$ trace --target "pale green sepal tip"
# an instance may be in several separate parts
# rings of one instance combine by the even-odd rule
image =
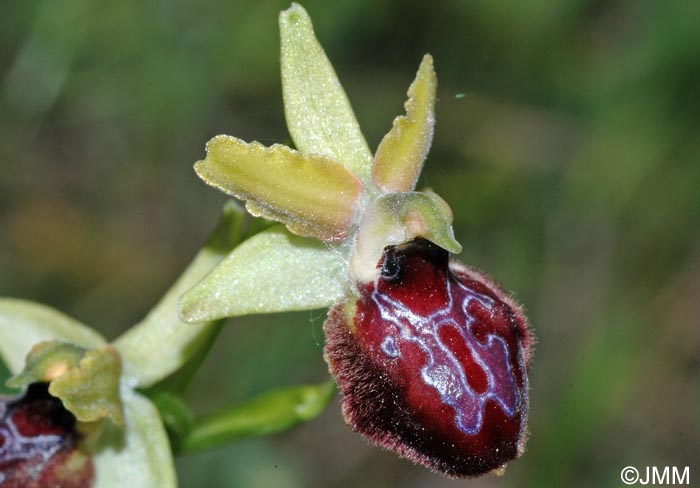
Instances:
[[[346,95],[329,60],[315,36],[311,20],[303,7],[293,2],[291,7],[280,14],[279,20],[281,40],[281,73],[285,112],[288,128],[297,149],[305,153],[322,155],[343,163],[366,184],[371,182],[372,156]]]
[[[124,410],[125,429],[120,429],[106,422],[96,440],[88,445],[95,468],[95,478],[92,488],[174,488],[178,486],[169,441],[159,415],[152,403],[122,383],[121,394]]]
[[[0,298],[0,356],[8,368],[13,374],[17,374],[24,368],[26,355],[34,345],[42,342],[55,340],[73,344],[88,349],[97,347],[106,343],[105,339],[97,332],[62,313],[50,307],[29,301],[6,298]]]
[[[223,262],[204,279],[185,294],[180,301],[180,314],[183,320],[193,323],[249,314],[305,310],[329,307],[345,295],[346,263],[340,254],[317,240],[293,235],[282,226],[277,225],[245,241],[229,254]]]

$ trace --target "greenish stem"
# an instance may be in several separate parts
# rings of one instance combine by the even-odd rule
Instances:
[[[299,424],[313,419],[322,412],[334,396],[336,389],[333,380],[316,385],[305,385],[267,392],[246,402],[194,420],[188,433],[177,442],[174,442],[174,448],[184,453],[215,447],[240,438],[267,435],[283,432]]]
[[[218,223],[207,242],[188,267],[144,320],[127,331],[114,342],[124,361],[124,377],[133,385],[146,389],[165,380],[173,391],[183,391],[205,358],[221,328],[219,320],[193,324],[183,323],[178,312],[178,301],[181,296],[210,273],[232,250],[253,233],[258,231],[261,225],[255,219],[251,221],[242,209],[230,200],[224,207]]]
[[[209,332],[202,338],[195,351],[185,365],[173,374],[144,392],[150,397],[150,392],[170,392],[176,394],[183,394],[192,382],[194,377],[205,360],[219,335],[226,320],[217,320],[212,323]]]
[[[177,395],[167,391],[159,390],[151,390],[145,393],[156,407],[165,426],[169,434],[173,451],[178,451],[182,439],[186,437],[192,428],[194,420],[194,415],[182,398]]]

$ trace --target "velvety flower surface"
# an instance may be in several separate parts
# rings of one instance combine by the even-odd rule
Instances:
[[[408,458],[449,475],[460,476],[476,475],[499,467],[517,456],[523,450],[528,404],[526,364],[530,354],[532,339],[525,318],[509,297],[482,274],[453,262],[448,265],[448,252],[425,240],[420,239],[406,244],[387,248],[379,265],[381,272],[376,281],[362,286],[358,300],[334,306],[324,326],[327,338],[326,356],[343,394],[342,402],[344,415],[353,428],[377,444],[396,451]]]
[[[51,487],[74,488],[86,488],[92,485],[94,477],[94,468],[90,456],[76,447],[80,436],[76,430],[76,418],[62,406],[62,401],[48,394],[48,384],[37,383],[32,385],[21,398],[0,399],[0,488],[42,488]]]

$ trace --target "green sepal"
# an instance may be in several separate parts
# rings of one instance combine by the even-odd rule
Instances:
[[[266,393],[235,407],[196,420],[189,434],[182,440],[181,447],[183,451],[194,451],[213,447],[243,437],[267,435],[282,432],[318,416],[326,407],[334,396],[336,390],[334,382],[329,381],[318,385],[292,387]]]
[[[180,296],[203,278],[222,261],[225,255],[239,243],[245,231],[245,212],[231,200],[225,205],[215,230],[207,243],[160,301],[144,319],[126,332],[113,343],[120,353],[124,361],[124,377],[131,386],[148,387],[176,371],[194,356],[203,347],[207,348],[211,341],[211,336],[219,332],[220,325],[214,322],[207,323],[194,327],[181,321],[178,312],[178,300]]]
[[[24,387],[36,382],[49,382],[49,394],[60,399],[65,407],[81,422],[93,422],[107,417],[117,425],[123,425],[123,413],[119,391],[120,385],[121,363],[118,352],[112,347],[107,345],[90,350],[86,350],[77,346],[57,341],[50,341],[35,345],[27,356],[25,371],[7,381],[8,386]]]
[[[256,235],[240,244],[217,268],[185,294],[180,301],[180,314],[183,320],[193,323],[249,314],[304,310],[329,307],[345,295],[346,289],[346,263],[338,251],[313,239],[293,235],[282,226],[278,225]]]
[[[56,340],[89,349],[105,344],[105,340],[99,333],[62,313],[48,306],[29,301],[7,298],[0,298],[0,356],[13,374],[17,374],[24,368],[26,355],[34,345],[43,342]]]
[[[371,181],[372,156],[346,95],[329,60],[315,36],[311,21],[306,11],[294,2],[291,7],[280,14],[279,21],[281,41],[281,75],[286,119],[290,134],[298,150],[304,153],[322,155],[342,163],[368,185]]]
[[[350,275],[352,279],[361,282],[370,282],[376,278],[378,271],[377,264],[386,246],[402,244],[419,237],[429,240],[452,253],[461,253],[461,245],[455,240],[452,225],[453,216],[449,205],[434,192],[401,192],[383,195],[372,201],[361,224],[350,261]]]
[[[406,115],[397,117],[394,121],[392,128],[381,141],[376,152],[372,176],[376,185],[386,192],[406,192],[414,189],[432,142],[435,122],[435,104],[437,84],[437,78],[434,70],[432,56],[425,54],[414,81],[410,86],[408,92],[408,99],[405,104]]]
[[[109,423],[103,423],[100,430],[86,446],[92,457],[95,468],[95,478],[92,488],[175,488],[177,484],[173,460],[169,441],[158,412],[151,402],[124,384],[120,390],[124,408],[125,429],[120,429]]]

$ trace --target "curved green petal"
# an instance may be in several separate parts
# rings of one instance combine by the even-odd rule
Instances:
[[[326,156],[344,164],[365,183],[370,183],[372,156],[344,91],[330,62],[315,36],[310,18],[304,8],[294,2],[291,7],[280,14],[279,20],[281,40],[281,73],[286,119],[290,134],[296,146],[301,152]]]
[[[107,417],[120,426],[124,423],[122,402],[119,393],[121,362],[118,352],[112,346],[105,346],[85,352],[77,367],[69,369],[50,383],[49,394],[61,399],[66,409],[73,413],[78,421],[89,422]]]
[[[293,233],[329,241],[341,240],[346,237],[362,190],[362,184],[354,174],[338,162],[325,157],[305,154],[277,144],[268,148],[256,142],[248,143],[231,136],[219,135],[208,142],[206,159],[195,164],[195,171],[206,183],[240,199],[247,200],[247,208],[251,214],[284,223]]]
[[[18,374],[7,380],[6,385],[10,387],[23,389],[36,382],[50,382],[64,374],[70,369],[77,367],[87,351],[86,349],[72,344],[58,341],[47,341],[35,344],[26,356],[24,369]]]
[[[426,53],[417,72],[416,78],[408,89],[408,99],[405,104],[406,114],[395,119],[391,130],[382,140],[376,152],[373,173],[374,182],[386,192],[406,192],[414,189],[431,146],[434,131],[435,119],[434,113],[437,83],[437,78],[434,70],[432,57]]]
[[[88,349],[100,346],[106,343],[105,339],[97,332],[62,313],[50,307],[29,301],[6,298],[0,298],[0,356],[12,373],[17,374],[24,368],[25,358],[35,344],[42,342],[55,340],[73,344]]]
[[[294,236],[282,226],[275,226],[243,242],[209,275],[185,294],[180,301],[180,315],[186,322],[198,322],[255,313],[267,313],[328,307],[344,296],[345,290],[346,262],[338,252],[313,239]]]
[[[176,476],[168,438],[157,410],[149,401],[127,387],[122,387],[121,394],[124,406],[125,428],[121,429],[109,423],[104,423],[104,429],[89,447],[92,453],[96,476],[93,488],[173,488],[177,486]]]
[[[147,387],[171,374],[188,361],[209,339],[218,329],[218,324],[212,323],[202,324],[196,327],[182,322],[178,314],[178,300],[182,294],[203,278],[223,260],[227,253],[239,243],[243,235],[245,213],[235,202],[228,202],[224,207],[222,215],[214,232],[204,247],[167,293],[145,318],[118,338],[113,344],[121,354],[123,361],[123,375],[132,386]]]
[[[25,368],[23,372],[7,381],[8,386],[22,388],[36,382],[49,382],[49,394],[62,400],[64,406],[81,422],[92,422],[107,417],[117,424],[123,425],[123,412],[119,393],[120,385],[121,361],[118,352],[111,346],[107,345],[89,350],[67,343],[56,341],[47,341],[35,345],[27,355]]]

